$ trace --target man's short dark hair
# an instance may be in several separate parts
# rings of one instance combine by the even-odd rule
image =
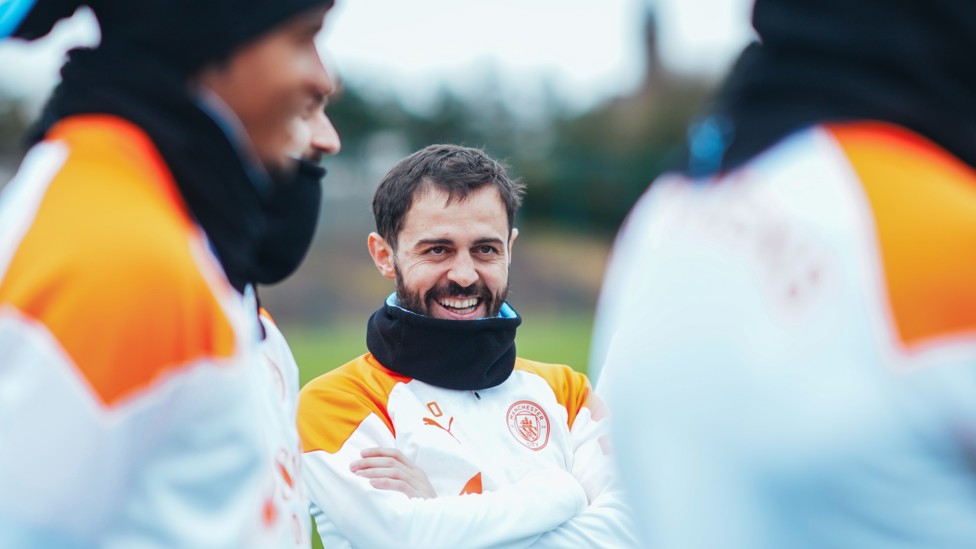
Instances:
[[[431,145],[404,158],[385,175],[374,196],[372,205],[377,231],[395,251],[397,244],[397,237],[402,229],[406,214],[419,194],[436,189],[448,193],[447,203],[464,200],[473,192],[487,186],[494,186],[498,191],[506,209],[509,231],[514,227],[514,216],[524,193],[524,185],[508,176],[505,165],[491,158],[480,149],[444,144]]]

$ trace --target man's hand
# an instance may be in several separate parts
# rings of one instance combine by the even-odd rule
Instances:
[[[361,455],[364,459],[354,461],[350,465],[350,470],[357,475],[370,479],[371,485],[379,489],[399,491],[411,498],[435,498],[436,494],[425,472],[413,464],[398,450],[391,448],[370,448],[362,450]]]

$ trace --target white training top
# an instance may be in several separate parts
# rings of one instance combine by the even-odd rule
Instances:
[[[976,171],[935,145],[898,127],[874,122],[811,128],[791,136],[741,168],[712,180],[692,180],[664,175],[637,204],[616,243],[600,303],[594,345],[594,364],[604,364],[598,387],[613,412],[616,453],[647,547],[689,549],[723,547],[774,548],[825,548],[974,547],[976,539]]]

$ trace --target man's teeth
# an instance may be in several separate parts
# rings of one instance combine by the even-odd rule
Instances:
[[[465,309],[476,306],[478,302],[478,298],[467,298],[465,299],[443,299],[438,302],[443,306],[452,309]]]

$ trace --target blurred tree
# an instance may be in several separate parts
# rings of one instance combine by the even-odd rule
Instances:
[[[379,132],[397,127],[402,123],[402,110],[392,97],[379,95],[370,97],[364,89],[343,84],[336,95],[330,99],[328,110],[329,117],[341,136],[343,152],[355,156],[361,153],[371,136]]]
[[[688,121],[698,110],[707,93],[707,86],[702,82],[681,80],[668,77],[629,96],[616,99],[578,116],[554,120],[555,142],[548,158],[553,159],[544,167],[525,171],[532,190],[526,198],[526,214],[533,217],[547,217],[558,223],[599,231],[615,231],[636,199],[654,177],[669,166],[678,146],[682,143]]]
[[[474,92],[463,94],[444,88],[423,111],[411,110],[390,95],[363,92],[349,85],[329,111],[343,139],[343,156],[353,162],[368,163],[370,137],[379,133],[399,135],[407,153],[433,143],[444,142],[484,148],[490,155],[507,161],[528,186],[522,221],[554,223],[569,228],[610,235],[615,231],[633,203],[652,179],[668,166],[672,154],[683,140],[688,122],[710,90],[707,82],[669,73],[659,60],[655,16],[652,6],[645,13],[643,45],[645,62],[642,84],[634,92],[612,99],[582,114],[566,109],[552,85],[545,83],[542,103],[527,116],[525,108],[513,109],[512,97],[506,97],[501,73],[490,65],[472,79]]]
[[[506,160],[529,187],[523,214],[525,220],[552,222],[572,228],[613,233],[643,188],[667,165],[670,156],[683,139],[688,120],[698,109],[708,90],[705,83],[663,76],[630,95],[611,100],[587,112],[569,115],[553,96],[545,112],[527,120],[514,112],[501,95],[485,89],[483,96],[470,97],[442,88],[430,107],[419,113],[390,98],[373,99],[351,87],[346,87],[341,98],[330,107],[330,113],[343,139],[343,156],[357,162],[367,162],[365,145],[377,134],[391,131],[401,136],[409,152],[440,141],[484,148],[495,157]]]

